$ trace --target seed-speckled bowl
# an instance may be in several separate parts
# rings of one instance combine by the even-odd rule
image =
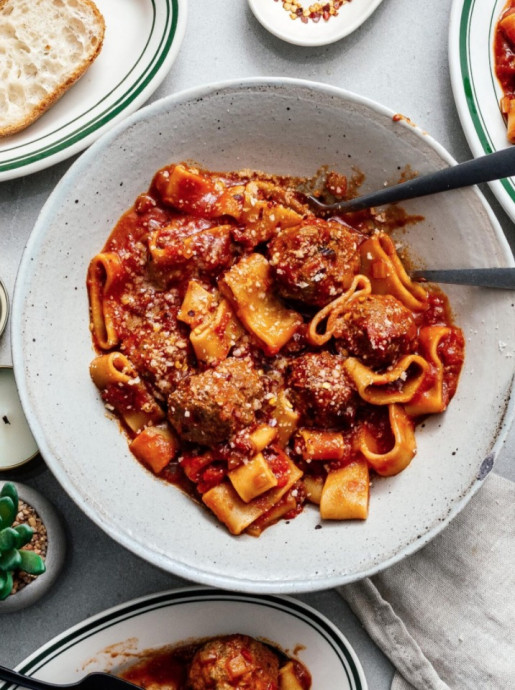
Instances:
[[[29,584],[0,602],[0,615],[4,613],[12,613],[36,604],[40,599],[48,593],[55,583],[63,567],[66,553],[66,539],[64,529],[60,517],[51,503],[41,494],[29,486],[15,481],[20,501],[24,502],[35,511],[45,526],[48,540],[45,561],[46,570]],[[4,483],[0,482],[0,490]]]
[[[301,592],[344,584],[374,573],[418,549],[441,530],[458,513],[489,472],[514,410],[510,400],[514,364],[515,326],[513,295],[500,291],[462,287],[448,288],[457,322],[463,327],[467,341],[466,361],[457,395],[445,414],[432,417],[418,431],[418,454],[407,470],[395,477],[374,480],[368,521],[320,524],[318,510],[308,507],[297,519],[271,527],[258,539],[247,536],[233,537],[210,515],[175,488],[161,482],[136,463],[117,424],[108,418],[87,370],[94,353],[89,333],[86,273],[89,260],[102,247],[113,224],[149,184],[156,169],[174,161],[192,159],[212,170],[231,170],[250,167],[283,174],[312,175],[324,164],[348,172],[355,165],[367,175],[362,191],[369,191],[396,180],[406,165],[422,173],[454,163],[449,154],[428,135],[376,103],[326,85],[283,79],[257,79],[208,86],[170,96],[141,110],[96,142],[69,170],[46,203],[28,243],[17,280],[13,308],[13,358],[22,404],[41,452],[59,481],[86,514],[120,543],[157,566],[191,580],[241,591],[266,592]],[[401,237],[412,246],[412,256],[428,267],[511,266],[510,250],[496,221],[478,191],[469,188],[405,203],[406,211],[425,216]]]

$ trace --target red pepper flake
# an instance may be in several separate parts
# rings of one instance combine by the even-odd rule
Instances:
[[[294,20],[300,18],[302,23],[307,23],[311,21],[316,24],[322,17],[326,22],[332,17],[338,16],[338,10],[346,3],[352,0],[329,0],[329,2],[315,2],[306,7],[302,4],[301,0],[281,0],[283,9],[288,12],[291,19]],[[276,2],[280,1],[274,0]]]

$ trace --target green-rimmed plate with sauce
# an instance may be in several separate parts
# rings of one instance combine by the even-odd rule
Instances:
[[[449,58],[452,87],[457,108],[463,129],[469,145],[474,155],[478,156],[505,148],[509,145],[506,134],[506,127],[500,108],[501,88],[495,74],[494,55],[494,40],[496,24],[507,0],[454,0],[451,13],[449,40]],[[515,177],[489,183],[493,192],[508,215],[515,221]]]
[[[98,58],[82,78],[53,106],[38,120],[22,132],[0,139],[0,181],[11,179],[44,169],[81,151],[88,146],[101,134],[129,113],[135,110],[145,102],[165,77],[177,55],[184,35],[186,23],[186,0],[95,0],[105,19],[106,31],[103,48]]]
[[[363,670],[355,653],[344,636],[328,619],[311,607],[293,598],[273,595],[259,596],[233,593],[217,589],[197,588],[185,588],[159,593],[130,601],[98,614],[82,622],[48,642],[17,667],[22,673],[53,683],[74,683],[85,675],[97,671],[107,671],[115,673],[128,664],[137,661],[151,650],[210,637],[238,632],[272,644],[302,662],[310,671],[313,689],[334,688],[341,690],[368,690]],[[10,683],[0,684],[0,690],[7,690]]]

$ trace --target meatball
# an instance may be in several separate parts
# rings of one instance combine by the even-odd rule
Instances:
[[[228,358],[215,368],[191,376],[181,381],[168,399],[168,417],[172,425],[183,440],[210,447],[227,440],[241,428],[251,425],[255,420],[255,410],[261,406],[262,388],[259,378],[250,361],[232,358]]]
[[[334,335],[338,349],[344,348],[349,354],[357,356],[369,365],[378,367],[390,365],[401,356],[414,350],[417,336],[417,327],[412,314],[401,302],[391,295],[371,295],[357,302],[337,321]]]
[[[270,649],[251,637],[239,634],[234,634],[211,640],[198,649],[193,658],[189,671],[188,680],[192,690],[277,690],[279,686],[279,660],[277,655]]]
[[[287,383],[294,408],[301,414],[302,423],[307,426],[324,427],[340,427],[353,419],[358,399],[357,394],[343,367],[344,358],[323,351],[316,353],[308,353],[297,358],[289,365],[287,376]]]
[[[310,219],[299,225],[285,229],[269,242],[268,249],[269,259],[278,291],[284,297],[315,306],[324,306],[348,288],[359,268],[358,237],[354,231],[336,222],[328,222],[321,219]]]

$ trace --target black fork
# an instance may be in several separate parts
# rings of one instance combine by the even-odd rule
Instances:
[[[14,686],[17,686],[34,690],[56,690],[60,689],[64,690],[68,689],[83,690],[133,690],[138,687],[131,683],[109,674],[100,672],[91,673],[75,683],[65,684],[54,684],[21,674],[10,669],[0,666],[0,680],[6,681]]]

